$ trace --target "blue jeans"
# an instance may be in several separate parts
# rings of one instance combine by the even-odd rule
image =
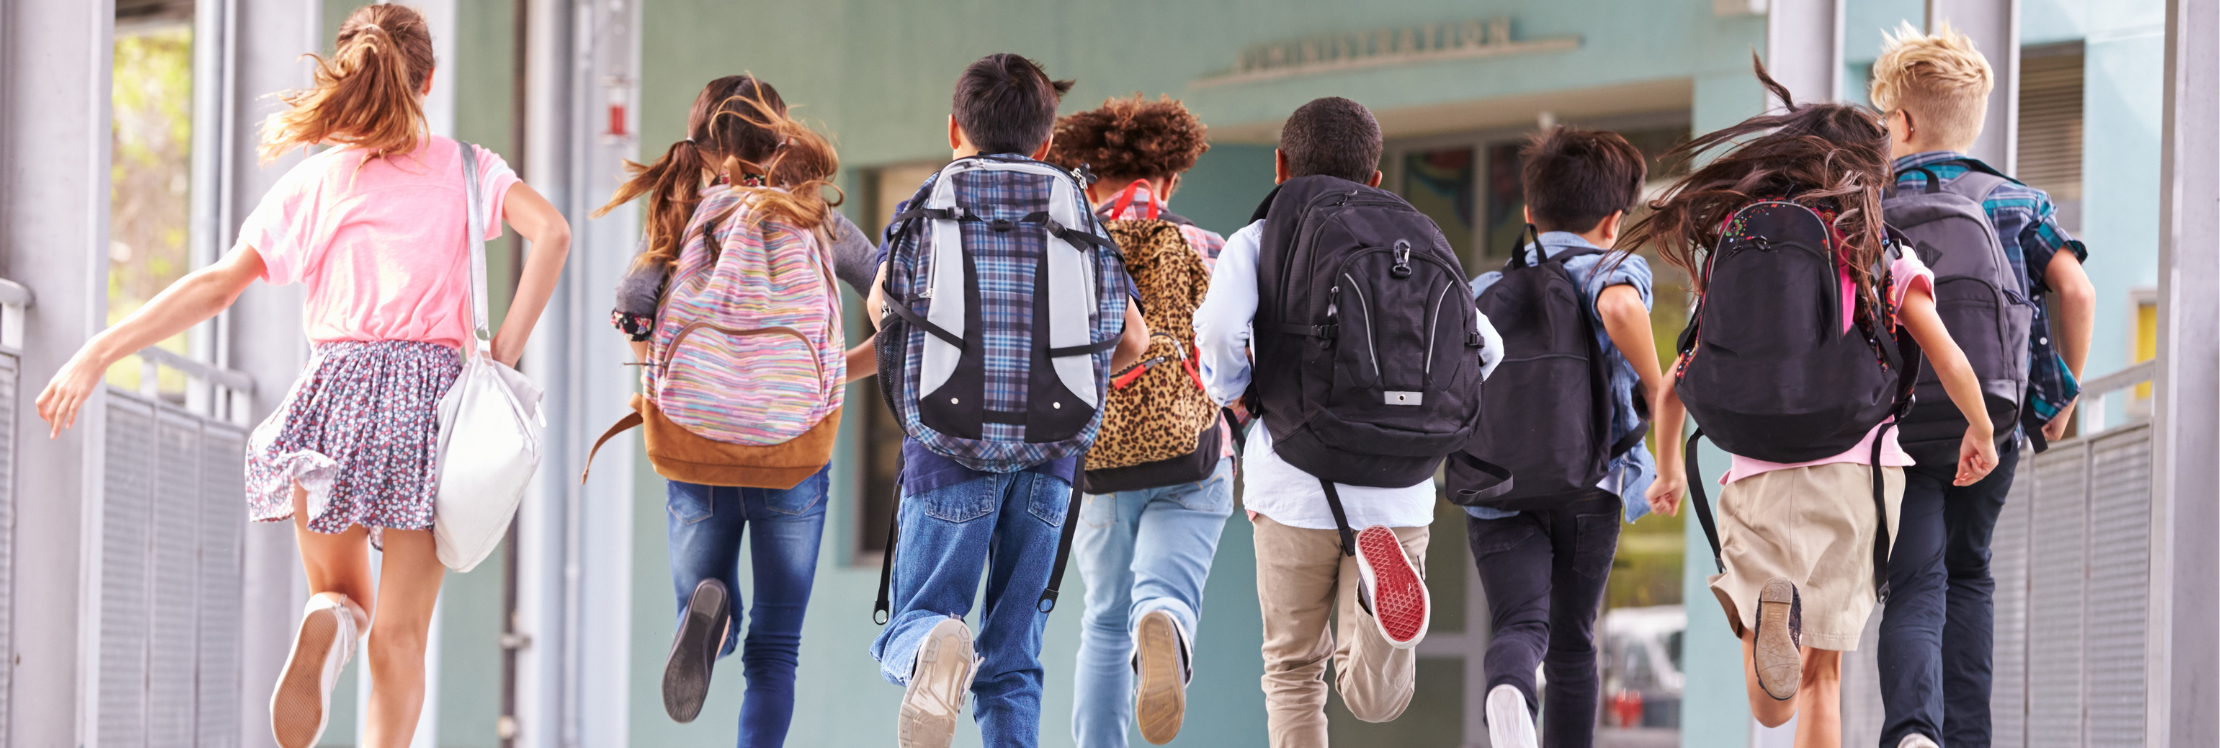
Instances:
[[[1990,570],[1990,544],[2021,455],[2017,448],[2000,451],[1997,468],[1972,486],[1953,486],[1956,463],[1907,467],[1898,529],[1889,563],[1890,590],[1878,636],[1877,661],[1885,714],[1882,746],[1893,748],[1908,734],[1919,733],[1951,748],[1986,748],[1990,743],[1995,583]]]
[[[746,685],[740,715],[738,746],[782,746],[793,716],[795,675],[804,617],[811,591],[826,514],[828,472],[822,470],[790,489],[716,487],[669,481],[668,494],[670,563],[680,618],[696,586],[706,579],[719,579],[730,593],[732,624],[720,651],[720,657],[733,653],[746,620],[745,644],[741,658]],[[743,595],[737,575],[742,534],[748,534],[755,603],[742,618]]]
[[[1191,641],[1197,628],[1204,589],[1219,538],[1232,510],[1232,459],[1224,458],[1205,481],[1152,489],[1086,496],[1076,531],[1072,561],[1086,582],[1086,602],[1075,676],[1073,737],[1080,747],[1127,746],[1127,727],[1133,720],[1132,626],[1146,613],[1163,609],[1171,615]]]
[[[892,570],[890,620],[870,649],[890,684],[907,685],[918,649],[933,626],[947,617],[965,618],[973,606],[983,568],[988,576],[985,606],[973,645],[981,661],[972,684],[976,718],[986,747],[1033,746],[1038,742],[1043,669],[1038,657],[1046,616],[1036,607],[1050,575],[1072,489],[1065,481],[1030,471],[990,475],[902,497],[898,512],[898,536]]]

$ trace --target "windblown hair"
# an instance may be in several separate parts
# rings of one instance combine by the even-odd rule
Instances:
[[[296,148],[327,143],[361,148],[375,157],[412,152],[419,145],[426,129],[421,92],[436,63],[426,20],[416,11],[403,5],[373,4],[356,9],[342,24],[337,35],[336,51],[329,60],[310,53],[316,64],[313,86],[280,95],[288,109],[270,116],[263,124],[259,156],[264,163]]]
[[[1942,22],[1934,35],[1923,34],[1907,22],[1886,37],[1882,53],[1872,66],[1871,100],[1883,112],[1905,111],[1915,116],[1914,128],[1931,129],[1931,139],[1945,143],[1969,143],[1979,135],[1986,113],[1987,98],[1994,86],[1992,68],[1971,39]]]
[[[839,166],[836,152],[828,139],[788,115],[786,104],[774,88],[749,74],[714,79],[700,92],[689,113],[685,139],[673,143],[662,157],[650,164],[624,163],[631,177],[619,187],[609,202],[591,214],[597,218],[643,195],[647,200],[646,249],[636,261],[643,264],[675,265],[707,179],[719,173],[733,177],[732,189],[745,192],[755,220],[776,216],[804,231],[822,226],[828,210],[842,200],[836,187],[831,201],[824,194]],[[757,188],[739,183],[742,175],[762,175],[765,185]]]
[[[1136,180],[1165,178],[1191,170],[1200,155],[1207,151],[1206,126],[1180,103],[1167,95],[1152,103],[1137,93],[1131,99],[1107,99],[1100,108],[1065,116],[1058,123],[1047,161],[1069,169],[1085,165],[1095,174],[1111,182],[1125,183]]]
[[[1882,256],[1884,231],[1879,199],[1891,180],[1887,133],[1875,112],[1858,106],[1838,103],[1796,104],[1786,88],[1772,79],[1753,54],[1753,66],[1762,85],[1783,104],[1781,109],[1699,137],[1675,149],[1667,158],[1696,156],[1719,146],[1732,148],[1676,183],[1647,206],[1652,210],[1629,229],[1614,253],[1622,257],[1648,244],[1668,263],[1689,273],[1700,294],[1707,279],[1702,271],[1705,255],[1717,246],[1727,219],[1739,208],[1760,199],[1790,200],[1834,215],[1833,227],[1842,239],[1836,251],[1857,281],[1863,297],[1872,292],[1871,266]]]

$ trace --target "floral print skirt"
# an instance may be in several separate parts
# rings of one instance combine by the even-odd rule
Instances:
[[[362,524],[380,541],[380,529],[426,530],[433,527],[438,424],[437,404],[460,374],[462,361],[457,348],[419,341],[342,341],[318,344],[309,365],[280,406],[250,436],[246,468],[250,518],[258,522],[292,519],[294,484],[305,488],[310,530],[331,535]]]

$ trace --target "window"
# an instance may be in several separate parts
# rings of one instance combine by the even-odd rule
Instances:
[[[862,497],[859,501],[855,561],[860,564],[876,563],[885,550],[887,537],[898,501],[897,488],[903,430],[884,401],[876,379],[859,382],[850,391],[852,405],[868,409],[862,432]],[[901,202],[908,199],[924,181],[941,167],[938,163],[891,166],[877,169],[866,178],[866,204],[872,211],[860,228],[878,235]]]
[[[1402,156],[1402,178],[1399,192],[1416,208],[1439,225],[1459,258],[1473,258],[1476,201],[1474,197],[1476,157],[1474,148],[1469,145],[1446,148],[1409,151]]]
[[[126,0],[117,3],[113,55],[111,200],[107,323],[114,325],[190,270],[193,95],[193,3],[161,0]],[[163,370],[151,389],[141,381],[148,369],[135,359],[116,363],[108,372],[107,383],[130,390],[157,391],[173,402],[182,402],[186,376],[175,370]],[[188,332],[158,343],[157,347],[179,354],[187,354]]]
[[[2048,192],[2057,206],[2059,223],[2069,232],[2079,232],[2082,193],[2084,58],[2082,44],[2077,42],[2023,48],[2020,75],[2019,127],[2016,160],[2017,176],[2030,185]]]

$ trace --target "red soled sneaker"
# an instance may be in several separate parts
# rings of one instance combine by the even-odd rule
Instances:
[[[1395,532],[1385,526],[1371,525],[1358,532],[1356,556],[1360,573],[1359,602],[1369,611],[1383,638],[1398,650],[1412,648],[1423,639],[1428,629],[1430,617],[1430,597],[1419,572],[1409,561]]]

